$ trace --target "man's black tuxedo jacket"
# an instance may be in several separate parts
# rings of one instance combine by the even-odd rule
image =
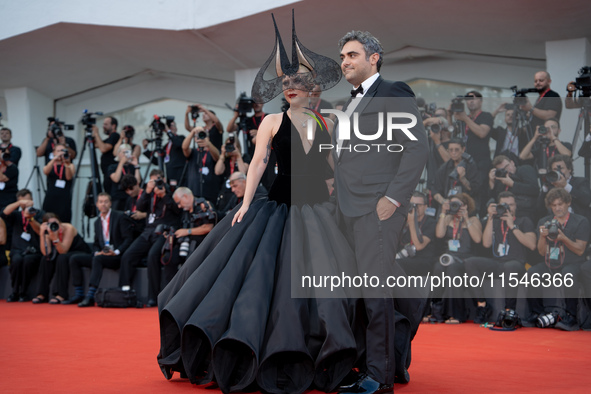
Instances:
[[[133,233],[130,219],[122,212],[111,209],[110,224],[109,222],[110,245],[112,245],[114,250],[119,250],[121,256],[133,242]],[[94,223],[95,234],[93,248],[94,252],[102,251],[105,245],[100,215],[98,216]]]
[[[413,114],[417,120],[416,125],[408,130],[418,139],[414,141],[409,139],[403,131],[396,129],[392,132],[393,137],[392,141],[387,141],[387,122],[384,117],[382,137],[373,141],[360,140],[351,129],[351,140],[343,142],[343,146],[361,144],[384,144],[378,153],[376,148],[366,153],[342,150],[338,156],[333,148],[335,167],[335,188],[339,207],[343,214],[350,217],[359,217],[375,210],[378,200],[385,195],[400,203],[400,213],[407,214],[409,202],[419,180],[428,159],[428,141],[411,87],[402,82],[391,82],[378,77],[353,111],[359,114],[359,132],[368,135],[375,134],[378,129],[379,113],[400,112]],[[388,152],[386,146],[397,143],[404,147],[403,151],[398,153]],[[395,118],[393,123],[409,123],[411,119]],[[351,128],[353,129],[353,116],[351,116]],[[338,129],[332,135],[337,138]]]

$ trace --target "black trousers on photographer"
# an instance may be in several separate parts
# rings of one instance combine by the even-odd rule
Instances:
[[[82,267],[87,267],[91,269],[89,284],[90,287],[98,288],[102,277],[103,269],[106,268],[116,270],[120,268],[121,256],[108,256],[100,255],[94,256],[86,254],[78,254],[80,255],[75,255],[70,258],[70,267],[73,285],[74,287],[83,286],[84,282]]]

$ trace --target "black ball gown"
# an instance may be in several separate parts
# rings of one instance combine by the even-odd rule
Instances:
[[[293,286],[298,286],[302,274],[334,275],[355,269],[354,255],[334,221],[334,205],[326,202],[329,198],[325,180],[326,153],[320,153],[319,144],[330,143],[330,136],[325,129],[317,129],[311,149],[306,154],[298,133],[285,112],[281,124],[272,142],[277,159],[279,173],[267,197],[253,201],[241,223],[231,226],[236,208],[212,230],[158,297],[161,343],[158,363],[166,378],[170,379],[176,370],[195,384],[205,384],[215,380],[223,393],[255,388],[271,393],[300,393],[312,387],[329,392],[334,390],[351,369],[362,352],[363,340],[356,338],[357,304],[345,290],[335,289],[328,298],[318,296],[314,289],[304,290],[306,296],[292,297]]]

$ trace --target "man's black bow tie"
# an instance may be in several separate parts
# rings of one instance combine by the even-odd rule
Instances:
[[[364,92],[363,86],[361,85],[356,89],[351,90],[351,95],[353,98],[357,96],[357,94],[363,94]]]

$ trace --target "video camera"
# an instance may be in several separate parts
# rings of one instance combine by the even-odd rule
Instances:
[[[81,122],[85,127],[86,134],[86,138],[92,138],[92,126],[96,124],[96,117],[94,116],[103,116],[103,112],[89,112],[86,108],[83,112],[83,116],[82,117]]]
[[[579,71],[579,76],[575,80],[575,86],[581,93],[578,95],[581,97],[591,97],[591,66],[583,66]]]
[[[150,125],[152,131],[156,134],[156,138],[162,138],[163,134],[166,130],[166,126],[170,127],[175,118],[174,116],[165,115],[159,116],[154,114],[154,119]]]
[[[456,96],[458,97],[452,99],[451,106],[451,111],[455,113],[464,112],[465,112],[465,102],[464,104],[465,97],[463,96]]]
[[[515,85],[510,87],[510,88],[514,93],[514,98],[513,102],[515,106],[519,106],[524,105],[527,103],[527,93],[538,93],[538,90],[535,88],[526,88],[520,89]]]
[[[48,117],[47,119],[49,123],[48,130],[52,132],[55,137],[60,137],[64,136],[63,131],[64,130],[74,130],[74,125],[69,124],[65,124],[65,122],[61,121],[57,118],[53,117]]]
[[[239,97],[237,101],[237,111],[240,117],[241,116],[246,116],[247,113],[251,112],[255,103],[254,99],[252,97],[248,97],[245,92],[242,92]]]

